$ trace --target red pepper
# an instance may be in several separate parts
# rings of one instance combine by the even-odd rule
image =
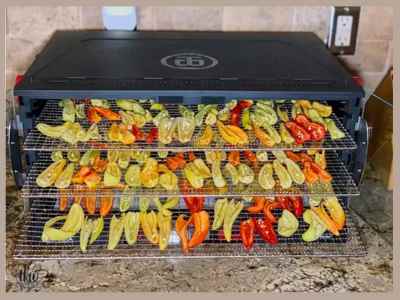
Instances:
[[[185,196],[184,198],[183,196],[186,205],[192,214],[195,213],[196,213],[202,210],[204,206],[204,197],[199,197]]]
[[[87,116],[88,120],[91,124],[100,122],[102,119],[102,118],[93,107],[90,107],[87,111]]]
[[[323,139],[325,135],[325,127],[320,124],[311,122],[305,115],[297,115],[295,119],[295,122],[299,125],[306,129],[306,130],[310,135],[312,140],[315,141],[319,141]]]
[[[253,102],[253,100],[249,100],[251,99],[247,100],[240,100],[238,104],[236,105],[239,106],[242,110],[251,106],[252,106]]]
[[[255,225],[256,232],[260,235],[263,240],[273,245],[278,243],[278,239],[275,231],[272,225],[268,220],[262,219],[257,219]]]
[[[247,211],[251,213],[257,213],[263,210],[265,203],[265,197],[261,196],[256,196],[252,198],[255,200],[255,204],[252,206],[247,208]]]
[[[193,151],[189,151],[188,154],[188,160],[191,161],[195,160],[196,158],[196,156]]]
[[[144,138],[144,134],[137,126],[133,125],[132,128],[132,134],[135,136],[136,140],[143,140]]]
[[[240,236],[242,240],[243,245],[246,250],[250,250],[252,248],[254,241],[255,222],[256,221],[252,218],[247,219],[249,220],[241,221],[240,226]]]
[[[264,212],[265,219],[272,224],[276,223],[277,221],[274,215],[272,214],[272,210],[278,208],[282,208],[280,203],[276,201],[272,202],[269,202],[265,205],[263,210]]]
[[[303,201],[302,197],[298,196],[290,196],[289,198],[293,207],[294,213],[296,217],[300,218],[303,214]]]
[[[302,127],[300,126],[296,123],[292,121],[290,121],[285,123],[286,128],[289,130],[291,134],[294,138],[296,142],[296,144],[302,144],[305,142],[310,140],[311,138],[310,134]]]
[[[244,157],[250,161],[251,163],[252,161],[253,166],[257,164],[257,158],[255,153],[249,150],[245,150],[244,152],[243,150]]]
[[[94,110],[99,114],[104,117],[108,120],[110,121],[114,121],[121,120],[121,116],[117,113],[116,113],[111,110],[107,108],[97,107],[93,107]]]
[[[292,211],[293,207],[292,208],[292,203],[290,201],[288,197],[281,196],[277,196],[276,199],[280,205],[282,209],[286,209],[287,210]]]
[[[231,111],[231,120],[230,124],[232,125],[239,126],[240,124],[240,118],[242,110],[242,109],[240,105],[236,105]]]
[[[146,138],[146,143],[148,144],[152,144],[154,140],[156,140],[158,137],[158,128],[154,127],[153,127],[148,134]]]

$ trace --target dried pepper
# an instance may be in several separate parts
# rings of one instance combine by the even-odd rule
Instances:
[[[194,232],[191,238],[188,243],[188,249],[193,248],[197,246],[203,242],[206,238],[208,233],[209,227],[209,216],[207,212],[203,210],[199,212],[197,212],[192,214],[193,221],[195,228]]]
[[[227,205],[225,209],[224,219],[223,224],[223,228],[224,234],[226,241],[230,242],[231,241],[232,233],[232,227],[236,219],[242,210],[244,206],[242,202],[236,202],[232,199]]]
[[[110,223],[109,229],[109,233],[107,249],[109,250],[113,250],[118,244],[122,235],[124,228],[124,221],[123,217],[118,218],[114,214],[113,216]]]
[[[240,226],[240,236],[242,240],[243,245],[246,250],[250,250],[252,248],[254,241],[255,224],[255,220],[252,218],[250,218],[244,221],[241,221]]]
[[[278,239],[276,234],[272,225],[268,220],[262,219],[257,219],[255,223],[255,227],[256,231],[261,237],[262,239],[272,245],[276,244],[278,243]]]
[[[214,218],[212,226],[212,230],[216,230],[220,228],[222,225],[224,220],[225,212],[228,202],[227,198],[223,198],[216,201],[214,207]]]
[[[251,213],[257,213],[262,211],[264,207],[266,199],[262,196],[254,196],[253,198],[254,202],[255,202],[253,206],[247,208],[247,211]]]

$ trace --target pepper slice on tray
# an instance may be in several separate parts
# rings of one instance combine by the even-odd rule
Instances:
[[[183,196],[184,200],[187,207],[190,211],[191,213],[195,213],[200,211],[203,210],[205,197],[201,197]]]
[[[309,133],[312,140],[315,141],[320,141],[324,138],[325,134],[325,129],[323,125],[316,123],[312,122],[304,115],[297,115],[295,119],[295,122],[299,125],[303,127]]]
[[[87,117],[89,121],[91,124],[95,123],[99,123],[102,119],[102,118],[93,107],[90,107],[87,111]]]
[[[207,212],[203,210],[199,212],[197,212],[192,214],[193,221],[195,228],[194,232],[191,238],[188,243],[188,245],[189,249],[197,246],[203,242],[207,236],[209,228],[209,216]]]
[[[255,226],[256,232],[260,235],[262,239],[272,245],[276,244],[278,243],[278,239],[273,227],[271,223],[267,220],[260,218],[256,220]]]
[[[158,139],[158,128],[154,127],[153,127],[147,135],[145,140],[147,144],[151,144],[156,140]]]
[[[281,208],[281,204],[277,201],[273,201],[275,202],[270,202],[266,203],[263,209],[265,217],[265,218],[269,223],[273,224],[277,222],[276,218],[275,217],[272,212],[273,209]]]
[[[295,141],[295,143],[299,145],[302,144],[307,141],[311,140],[311,136],[310,135],[304,128],[300,126],[296,123],[292,121],[290,121],[285,123],[285,127],[289,130],[290,134],[294,137]]]
[[[251,213],[257,213],[262,211],[264,207],[266,199],[262,196],[254,196],[253,199],[255,203],[251,206],[247,208],[247,211]]]
[[[92,108],[103,117],[110,121],[114,121],[121,120],[121,116],[117,113],[116,113],[111,110],[107,108],[97,107],[97,106]]]
[[[189,225],[192,221],[192,217],[191,217],[187,220],[185,220],[185,216],[180,214],[176,221],[175,226],[176,232],[179,237],[181,242],[181,246],[182,250],[185,254],[189,252],[189,248],[188,245],[189,241],[187,229]]]
[[[108,196],[102,196],[100,202],[100,214],[103,218],[104,217],[111,211],[113,203],[113,198],[114,197],[106,195]]]
[[[240,164],[240,152],[238,151],[231,151],[230,153],[229,151],[228,158],[228,162],[232,164],[234,166],[236,166]]]
[[[255,221],[252,217],[244,221],[241,221],[240,226],[240,236],[242,240],[243,245],[246,250],[250,250],[252,248],[254,241]]]
[[[289,196],[289,198],[291,202],[293,209],[293,211],[296,217],[300,218],[302,216],[304,208],[303,205],[303,201],[302,197],[298,196]]]
[[[328,183],[332,181],[332,177],[327,171],[322,168],[317,164],[313,162],[310,162],[310,166],[312,170],[313,171],[318,175],[319,179],[323,182]]]

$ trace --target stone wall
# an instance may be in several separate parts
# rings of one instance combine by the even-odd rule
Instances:
[[[328,36],[330,7],[290,7],[272,7],[138,7],[138,30],[189,30],[242,31],[314,31],[323,41]],[[87,7],[10,7],[7,11],[7,35],[6,40],[7,46],[7,88],[12,87],[16,73],[24,73],[32,62],[35,56],[44,46],[53,32],[58,29],[102,29],[101,7]],[[367,92],[373,90],[382,78],[388,68],[392,64],[393,16],[392,7],[375,7],[362,7],[356,54],[341,57],[344,63],[351,69],[360,74],[365,80]]]

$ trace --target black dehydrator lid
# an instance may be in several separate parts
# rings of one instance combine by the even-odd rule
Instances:
[[[101,95],[110,97],[128,95],[177,95],[188,93],[192,94],[211,95],[235,94],[269,96],[290,95],[323,97],[359,97],[363,95],[363,90],[353,82],[351,77],[315,34],[307,32],[140,32],[115,31],[57,31],[48,44],[26,73],[22,82],[15,87],[15,95],[46,97],[69,95],[86,96]]]

